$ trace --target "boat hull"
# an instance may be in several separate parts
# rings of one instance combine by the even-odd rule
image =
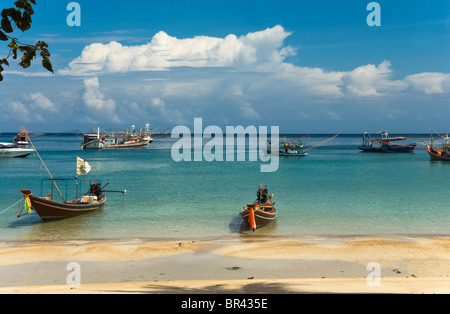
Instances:
[[[131,148],[144,147],[148,145],[149,145],[149,141],[143,141],[141,142],[136,142],[120,144],[106,145],[103,147],[106,149],[110,149],[127,148]]]
[[[432,160],[449,161],[450,161],[450,154],[446,153],[445,151],[433,148],[428,147],[427,150],[429,155]]]
[[[34,196],[29,190],[21,190],[22,194],[26,196],[29,196],[32,207],[41,218],[44,221],[48,221],[62,219],[76,216],[96,211],[104,207],[104,204],[106,199],[104,195],[102,195],[101,200],[95,203],[67,203],[54,201],[46,198],[38,197]]]
[[[298,156],[303,157],[308,155],[308,153],[306,152],[295,152],[297,153],[291,152],[286,152],[282,150],[281,149],[278,153],[278,156]],[[267,154],[271,154],[272,153],[271,149],[267,149]]]
[[[105,146],[102,140],[100,139],[96,139],[82,144],[81,147],[82,149],[87,150],[99,150],[104,148]]]
[[[0,158],[24,158],[33,153],[35,151],[31,149],[17,148],[13,148],[11,149],[1,149],[0,152]]]
[[[303,157],[308,155],[309,154],[305,152],[301,153],[291,153],[279,152],[279,156],[296,156]]]
[[[382,145],[381,147],[365,146],[359,146],[358,148],[363,151],[368,152],[392,153],[413,153],[416,147],[415,143],[412,145]]]
[[[260,206],[261,209],[256,209],[254,212],[255,216],[256,228],[259,228],[265,226],[270,223],[276,220],[277,218],[277,210],[272,206]],[[249,207],[255,206],[253,205],[248,205],[247,208],[240,212],[240,214],[244,222],[250,226],[249,220],[250,212]]]

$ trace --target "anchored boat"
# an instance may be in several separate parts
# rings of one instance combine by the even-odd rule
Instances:
[[[257,194],[257,199],[253,203],[248,205],[244,207],[240,214],[245,223],[248,224],[249,228],[254,231],[258,228],[264,226],[277,219],[278,211],[275,206],[275,202],[272,201],[273,194],[269,196],[267,187],[262,188],[260,184]]]
[[[310,135],[303,136],[292,139],[286,139],[286,137],[278,143],[279,147],[273,149],[278,149],[278,156],[298,156],[302,157],[308,155],[308,151],[316,148],[326,143],[340,135],[337,134],[325,140],[320,143],[308,148],[304,149],[304,144],[302,139]],[[269,142],[267,149],[267,153],[270,154],[272,150],[272,143]]]
[[[29,144],[28,139],[28,131],[23,128],[21,128],[16,136],[15,138],[14,136],[14,143],[20,146],[26,146]]]
[[[417,143],[404,144],[407,138],[405,137],[389,137],[388,131],[381,131],[376,134],[380,134],[380,138],[372,138],[368,132],[363,132],[363,144],[357,147],[364,152],[377,152],[408,153],[412,153],[416,147]]]
[[[105,205],[106,198],[102,190],[101,185],[97,180],[92,180],[88,192],[73,201],[67,201],[62,196],[62,201],[57,201],[52,199],[54,193],[49,194],[45,197],[38,197],[32,194],[30,190],[24,189],[20,190],[25,199],[25,208],[28,214],[33,209],[40,216],[43,221],[53,220],[72,217],[101,209]],[[77,185],[86,180],[76,178],[74,179],[50,179],[48,180],[54,187],[56,182],[72,181]],[[17,215],[22,217],[22,212]]]
[[[81,149],[106,149],[125,148],[129,148],[144,147],[148,145],[153,141],[148,124],[148,129],[144,132],[142,129],[139,133],[137,133],[133,124],[132,129],[131,133],[130,131],[115,133],[101,134],[99,127],[96,134],[85,134],[79,131],[77,131],[83,135],[83,141],[81,144]]]
[[[0,143],[0,158],[22,158],[26,157],[34,152],[34,150],[33,149],[20,147],[16,144],[12,143]]]
[[[437,148],[435,143],[434,142],[432,137],[430,143],[427,147],[428,154],[429,154],[431,159],[433,160],[450,161],[450,139],[448,134],[447,133],[444,137],[438,134],[443,140],[444,142],[440,144],[442,148]]]
[[[95,133],[89,134],[83,134],[83,141],[81,144],[81,149],[85,150],[92,149],[103,149],[105,145],[103,140],[100,136],[100,130],[98,127],[96,135]]]
[[[102,187],[101,181],[93,179],[82,179],[77,176],[86,175],[92,169],[87,161],[81,158],[77,157],[76,170],[76,177],[68,179],[62,178],[53,178],[50,172],[31,141],[29,140],[46,171],[48,179],[41,181],[41,195],[43,195],[43,186],[44,182],[49,182],[51,186],[51,193],[46,196],[36,196],[32,194],[31,190],[25,189],[20,190],[24,198],[24,206],[18,210],[17,216],[20,217],[29,213],[34,209],[41,219],[46,221],[71,217],[95,211],[100,209],[104,206],[106,199],[105,192],[123,193],[124,196],[127,191],[106,191],[104,189],[109,183]],[[75,186],[75,196],[71,202],[67,195],[69,191],[74,191],[68,185],[69,182],[73,182]],[[80,195],[79,193],[83,190],[82,184],[87,182],[89,187],[86,193]],[[65,185],[65,195],[63,195],[57,183]],[[59,197],[58,200],[54,200],[54,197]]]

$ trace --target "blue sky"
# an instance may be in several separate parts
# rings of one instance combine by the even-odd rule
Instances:
[[[377,1],[381,8],[381,26],[369,27],[366,22],[368,0],[331,1],[319,0],[226,1],[200,0],[195,1],[101,0],[79,0],[81,11],[81,27],[69,27],[66,22],[68,0],[38,0],[31,30],[13,35],[28,43],[44,40],[49,44],[55,73],[50,75],[41,66],[38,58],[28,70],[19,69],[12,60],[4,73],[5,80],[0,83],[0,132],[15,131],[22,126],[38,132],[61,132],[79,129],[88,130],[94,127],[122,129],[134,124],[141,128],[148,121],[153,127],[162,129],[179,125],[192,125],[195,117],[203,117],[203,125],[255,125],[280,126],[280,132],[303,133],[357,133],[365,131],[416,132],[449,131],[450,99],[450,2],[446,0],[424,1]],[[13,1],[3,0],[1,8],[11,7]],[[3,44],[0,48],[0,57],[9,53]]]

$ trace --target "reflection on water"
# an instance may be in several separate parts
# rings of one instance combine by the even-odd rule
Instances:
[[[34,212],[12,222],[7,226],[10,228],[28,227],[29,231],[25,236],[24,240],[31,241],[62,240],[83,238],[83,234],[88,226],[91,225],[90,220],[101,215],[102,215],[103,209],[101,209],[96,211],[73,217],[51,221],[42,221],[40,217]]]

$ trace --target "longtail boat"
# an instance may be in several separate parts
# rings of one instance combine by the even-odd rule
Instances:
[[[257,194],[257,199],[251,204],[244,206],[243,211],[239,212],[242,218],[252,231],[254,231],[258,228],[264,226],[277,219],[278,211],[275,206],[275,202],[272,201],[273,194],[269,196],[268,192],[267,187],[263,188],[260,184]]]
[[[124,196],[127,191],[107,191],[103,189],[110,183],[108,183],[102,187],[101,181],[93,179],[82,179],[78,177],[90,173],[91,167],[87,161],[81,158],[77,157],[76,168],[76,177],[68,179],[62,178],[53,178],[50,172],[39,154],[29,138],[30,145],[32,145],[38,157],[42,163],[46,171],[48,179],[41,180],[41,195],[43,194],[43,185],[45,181],[51,184],[51,193],[46,196],[39,197],[32,194],[31,190],[25,189],[20,190],[24,198],[24,204],[16,213],[18,217],[28,214],[33,210],[40,216],[43,221],[46,221],[71,217],[95,211],[103,208],[106,200],[104,193],[106,192],[123,193]],[[75,183],[75,196],[72,201],[68,201],[67,193],[69,192],[68,184],[71,180]],[[89,185],[89,190],[80,196],[78,191],[82,191],[82,183],[86,181]],[[57,183],[66,183],[65,195],[64,197]],[[58,201],[52,199],[59,196]]]
[[[24,189],[20,190],[25,199],[25,208],[28,213],[33,209],[41,218],[44,221],[54,220],[59,219],[72,217],[101,209],[105,205],[106,198],[102,191],[100,183],[96,182],[91,184],[88,193],[73,201],[58,201],[52,200],[52,194],[50,194],[45,197],[38,197],[32,194],[30,190],[26,190]],[[49,181],[73,180],[81,182],[80,179],[50,179]]]

